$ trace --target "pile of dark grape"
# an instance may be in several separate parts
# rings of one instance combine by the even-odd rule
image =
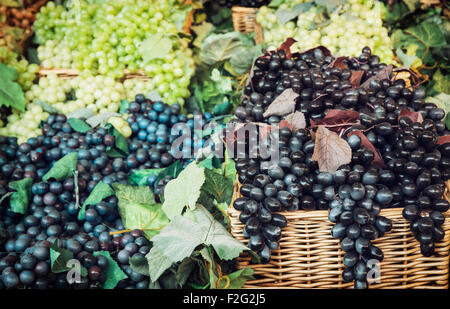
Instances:
[[[30,201],[26,215],[15,213],[9,208],[9,197],[3,199],[0,209],[0,288],[102,288],[108,260],[101,256],[94,256],[93,253],[100,250],[108,251],[130,278],[120,283],[120,287],[148,288],[148,278],[133,272],[128,262],[128,257],[144,256],[149,250],[149,242],[143,236],[141,230],[128,233],[109,234],[115,231],[124,231],[124,227],[118,211],[118,199],[114,196],[109,197],[97,204],[87,206],[84,220],[78,220],[79,207],[76,202],[78,196],[81,206],[100,180],[108,184],[117,183],[127,184],[128,177],[135,169],[168,167],[175,160],[170,153],[170,144],[176,136],[171,136],[171,129],[175,123],[188,121],[185,115],[180,114],[180,106],[176,104],[170,106],[159,102],[152,102],[141,95],[137,95],[135,101],[130,104],[128,120],[133,131],[133,135],[128,141],[129,155],[124,158],[109,158],[106,149],[115,145],[115,137],[105,128],[92,129],[85,133],[75,132],[64,114],[50,115],[42,127],[42,135],[30,139],[25,143],[18,145],[15,137],[0,137],[0,198],[12,191],[8,184],[12,181],[20,180],[27,177],[33,179]],[[69,250],[78,261],[87,269],[88,275],[82,278],[82,282],[71,284],[67,282],[66,273],[56,274],[52,273],[50,259],[50,246],[58,239],[60,248]],[[75,176],[58,181],[52,178],[42,182],[42,178],[54,163],[70,152],[78,152],[78,158]],[[161,192],[168,179],[164,179],[157,188]]]
[[[445,220],[442,213],[448,210],[449,202],[443,198],[445,184],[450,178],[450,142],[439,142],[440,137],[450,134],[442,121],[446,113],[432,103],[424,103],[425,91],[421,88],[406,87],[404,80],[395,80],[391,67],[384,64],[366,46],[358,58],[345,57],[335,58],[325,49],[321,47],[299,54],[291,54],[283,47],[276,51],[267,53],[256,60],[253,77],[245,88],[242,103],[236,110],[237,122],[250,124],[265,123],[277,128],[287,114],[263,116],[273,101],[288,88],[297,94],[293,111],[304,113],[307,129],[291,131],[282,125],[279,134],[280,159],[277,164],[265,169],[260,165],[267,160],[247,157],[235,160],[243,197],[234,201],[234,207],[241,211],[240,220],[245,224],[244,235],[249,239],[249,247],[258,253],[263,263],[270,262],[270,251],[278,248],[282,228],[286,226],[286,219],[277,213],[281,211],[300,210],[329,209],[329,219],[336,224],[332,231],[332,236],[341,239],[341,249],[345,251],[343,281],[348,282],[354,281],[355,288],[368,288],[367,274],[373,264],[369,260],[383,260],[383,253],[371,242],[391,230],[392,222],[379,214],[382,208],[404,208],[404,217],[411,222],[411,229],[420,243],[420,250],[425,257],[434,254],[434,244],[443,238],[444,232],[441,226]],[[342,166],[333,174],[319,171],[316,161],[311,159],[316,142],[310,137],[318,122],[337,131],[348,143],[352,150],[351,163]],[[354,111],[359,114],[359,123],[327,123],[326,115],[331,110]],[[248,144],[251,140],[247,139],[236,143]],[[355,131],[363,135],[363,139]]]
[[[227,7],[230,8],[234,6],[249,7],[258,8],[262,6],[266,5],[270,3],[270,0],[220,0],[218,4],[223,7]]]

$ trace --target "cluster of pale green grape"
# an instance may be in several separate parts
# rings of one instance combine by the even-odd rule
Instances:
[[[0,47],[0,62],[5,65],[12,67],[16,69],[18,73],[18,77],[17,81],[20,85],[25,92],[30,89],[36,77],[37,72],[39,71],[39,66],[36,64],[31,64],[24,58],[19,56],[15,53],[6,47]]]
[[[38,50],[38,56],[44,68],[72,68],[80,71],[89,70],[95,75],[99,74],[112,77],[117,79],[123,76],[125,69],[133,73],[141,69],[153,80],[148,87],[158,91],[161,97],[169,104],[177,102],[183,104],[185,98],[189,96],[188,85],[194,70],[194,64],[188,42],[178,36],[179,30],[173,16],[179,13],[181,0],[158,1],[154,0],[141,1],[137,0],[105,1],[94,2],[86,0],[71,1],[69,8],[50,2],[41,9],[34,24],[37,41],[42,45]],[[171,45],[169,52],[162,58],[145,57],[153,50],[142,50],[141,45],[156,34],[160,34],[164,30],[164,38],[170,40]]]
[[[109,76],[104,76],[100,75],[94,76],[88,71],[83,71],[77,77],[69,79],[59,79],[55,73],[39,79],[39,83],[33,85],[29,90],[25,92],[25,96],[27,103],[26,111],[22,114],[15,110],[7,119],[7,123],[6,127],[0,129],[0,135],[18,137],[19,141],[26,141],[28,138],[39,135],[39,125],[41,120],[45,120],[48,115],[37,103],[42,102],[64,114],[68,114],[82,108],[90,108],[94,113],[99,114],[105,112],[117,112],[120,107],[120,101],[125,98],[131,101],[139,93],[150,93],[153,89],[151,83],[137,78],[126,80],[122,83]]]
[[[325,46],[334,54],[357,56],[364,46],[368,46],[380,57],[383,62],[389,63],[393,61],[392,43],[388,35],[387,29],[383,27],[381,17],[382,7],[382,3],[378,1],[364,0],[348,0],[338,9],[329,15],[329,19],[317,21],[318,10],[317,6],[313,6],[307,11],[300,13],[296,21],[290,21],[281,26],[278,22],[278,18],[275,14],[276,10],[265,7],[259,9],[256,21],[262,25],[264,33],[264,42],[269,45],[269,49],[273,49],[280,45],[286,38],[292,37],[298,41],[293,47],[293,51],[298,51],[307,50],[316,46],[321,45]],[[281,9],[288,9],[293,7],[293,1],[287,1],[280,6]],[[307,2],[298,0],[295,2]]]
[[[11,114],[7,118],[7,125],[0,129],[0,136],[15,136],[18,138],[18,142],[21,143],[25,142],[28,138],[37,136],[42,133],[39,127],[40,122],[46,120],[49,114],[42,109],[39,105],[32,103],[26,105],[25,112],[21,112],[13,109]]]

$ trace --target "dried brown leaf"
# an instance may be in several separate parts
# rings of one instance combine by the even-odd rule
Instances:
[[[372,162],[372,164],[380,166],[384,166],[384,162],[378,151],[374,146],[368,139],[363,132],[359,130],[355,130],[347,134],[348,137],[352,135],[358,135],[361,139],[361,145],[370,150],[374,153],[374,159]]]
[[[313,154],[312,159],[318,162],[319,169],[321,172],[325,172],[334,173],[342,165],[350,163],[352,158],[352,152],[350,147],[348,143],[334,132],[330,131],[324,126],[319,126],[316,132],[314,153]]]
[[[423,122],[423,118],[421,113],[408,110],[409,109],[402,109],[398,117],[399,120],[402,117],[407,117],[413,121],[413,122],[417,122],[421,123]]]
[[[297,112],[292,113],[285,117],[285,119],[280,122],[280,127],[281,127],[283,121],[283,125],[287,126],[291,128],[291,130],[296,131],[299,129],[306,128],[306,121],[305,117],[303,113],[299,111],[295,111]]]
[[[272,102],[264,113],[262,117],[266,118],[273,115],[283,116],[295,112],[296,100],[300,96],[291,88],[287,88]]]

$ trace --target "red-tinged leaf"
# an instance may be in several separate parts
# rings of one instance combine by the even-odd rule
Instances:
[[[360,87],[364,89],[370,88],[369,87],[370,81],[373,80],[377,80],[390,79],[392,74],[393,68],[394,68],[393,65],[388,65],[383,69],[379,71],[376,75],[371,77],[364,82]]]
[[[264,113],[262,117],[266,118],[273,115],[283,116],[295,112],[296,100],[300,96],[291,88],[287,88],[272,102]]]
[[[295,39],[291,38],[287,38],[285,42],[281,44],[277,51],[282,50],[284,50],[286,54],[286,58],[289,59],[291,58],[292,54],[290,49],[292,45],[296,42],[298,42]]]
[[[316,132],[314,153],[313,154],[312,159],[318,162],[319,169],[321,172],[325,172],[334,173],[342,165],[350,163],[352,158],[352,152],[350,147],[348,143],[334,132],[330,131],[324,126],[319,126]]]
[[[280,120],[279,127],[280,129],[284,127],[288,127],[291,131],[293,130],[293,126],[286,120],[282,120],[281,122]]]
[[[292,113],[285,117],[285,119],[281,121],[279,127],[286,126],[290,128],[291,130],[296,131],[303,128],[306,128],[306,121],[305,117],[303,113],[299,111],[295,111],[297,112]]]
[[[353,88],[358,88],[360,85],[361,80],[365,72],[366,71],[359,70],[357,71],[352,71],[351,78],[350,76],[350,81],[352,85]]]
[[[355,130],[347,134],[347,138],[348,137],[352,135],[358,135],[361,139],[361,145],[370,150],[374,153],[374,159],[372,162],[372,164],[380,166],[384,166],[384,162],[378,151],[374,146],[368,139],[363,132],[359,130]]]
[[[338,68],[342,70],[343,69],[348,69],[348,66],[344,63],[346,62],[344,61],[349,59],[349,57],[338,57],[328,66],[333,68],[334,67]]]
[[[334,109],[328,111],[325,117],[321,120],[317,122],[310,120],[311,125],[312,129],[322,125],[333,131],[339,131],[342,127],[347,126],[351,126],[359,123],[359,113],[355,111],[349,110],[340,110]]]
[[[437,144],[440,145],[447,144],[445,143],[450,143],[450,135],[445,135],[447,136],[439,136]]]
[[[417,122],[421,123],[423,122],[423,118],[421,113],[408,110],[409,109],[402,109],[398,117],[399,120],[402,117],[407,117],[413,121],[413,123]]]

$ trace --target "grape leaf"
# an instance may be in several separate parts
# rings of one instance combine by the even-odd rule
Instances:
[[[316,132],[314,152],[312,158],[314,160],[318,162],[320,172],[325,172],[334,173],[342,165],[347,164],[351,162],[352,154],[351,148],[347,142],[343,139],[339,137],[336,133],[329,130],[324,126],[320,125]]]
[[[403,52],[402,49],[398,48],[395,51],[397,57],[405,67],[409,68],[413,68],[415,69],[422,65],[422,62],[420,58],[415,55],[416,54],[410,55],[408,54]]]
[[[191,29],[194,33],[195,31],[196,37],[194,41],[193,40],[193,45],[198,48],[201,48],[204,38],[214,29],[214,25],[208,22],[204,22],[199,25],[195,26],[192,26]]]
[[[378,151],[374,146],[368,139],[364,134],[363,132],[359,130],[354,130],[356,131],[349,132],[347,135],[348,137],[352,135],[358,135],[361,139],[361,145],[370,150],[374,153],[374,159],[372,162],[372,164],[380,166],[384,166],[384,162],[381,156]]]
[[[440,145],[448,143],[450,143],[450,135],[445,135],[447,136],[439,136],[437,144]]]
[[[129,263],[131,267],[132,270],[136,273],[141,274],[146,276],[150,276],[149,271],[149,261],[144,257],[130,257],[129,259]]]
[[[80,108],[68,114],[67,115],[68,118],[83,118],[87,119],[95,115],[92,108]]]
[[[119,112],[121,114],[127,113],[126,112],[128,109],[130,105],[130,102],[128,100],[122,99],[121,102]]]
[[[171,267],[173,263],[161,250],[154,246],[150,249],[150,252],[146,254],[146,258],[148,262],[149,274],[151,282],[156,282],[167,269]]]
[[[99,203],[104,199],[110,196],[114,195],[114,192],[110,186],[102,181],[101,181],[97,183],[97,184],[91,192],[88,197],[83,204],[78,214],[78,220],[84,220],[85,218],[86,205],[94,205]]]
[[[292,56],[291,50],[290,49],[293,44],[297,42],[295,39],[291,38],[287,38],[281,45],[278,49],[278,51],[283,50],[285,51],[286,57],[288,59],[290,59]]]
[[[230,282],[228,289],[241,289],[244,285],[246,281],[255,279],[254,276],[253,278],[254,270],[248,267],[244,268],[236,271],[228,275]]]
[[[215,220],[210,213],[202,205],[198,205],[194,210],[188,210],[183,216],[179,215],[173,218],[173,220],[162,229],[160,234],[156,235],[153,239],[153,247],[147,256],[149,261],[150,273],[155,273],[151,278],[153,282],[158,279],[158,274],[162,274],[164,270],[159,264],[164,264],[168,268],[172,263],[176,263],[190,256],[198,246],[212,246],[221,260],[230,260],[240,255],[243,251],[248,249],[245,245],[231,236],[222,224]],[[161,260],[157,262],[153,261],[152,259]],[[152,269],[152,264],[156,270]]]
[[[153,194],[148,186],[133,186],[116,183],[112,185],[118,200],[119,213],[122,219],[123,225],[128,229],[139,229],[143,231],[146,236],[150,239],[159,233],[162,228],[170,221],[162,209],[160,204],[155,203]]]
[[[100,255],[104,256],[109,261],[108,266],[106,270],[106,280],[103,285],[103,289],[114,289],[119,281],[120,281],[129,277],[121,270],[121,269],[115,260],[113,259],[108,251],[97,251],[92,254],[96,257]]]
[[[393,67],[394,66],[390,64],[381,70],[377,72],[377,74],[367,79],[360,87],[364,89],[368,89],[371,81],[374,80],[390,79],[392,73]]]
[[[283,116],[295,112],[296,99],[300,96],[291,88],[287,88],[272,102],[264,113],[263,115],[265,119],[266,118],[273,115]]]
[[[205,181],[201,189],[206,192],[212,196],[218,203],[224,203],[230,204],[232,199],[233,191],[233,181],[230,179],[225,177],[221,174],[219,174],[211,170],[206,168],[204,171],[205,175]]]
[[[413,44],[417,45],[416,56],[420,58],[424,63],[432,65],[435,61],[431,52],[430,48],[438,48],[444,46],[446,41],[444,35],[439,26],[429,22],[425,21],[421,23],[403,30],[396,30],[392,35],[393,42],[395,48],[408,48],[409,45]]]
[[[305,117],[303,113],[298,111],[294,111],[296,112],[292,113],[285,117],[285,118],[282,122],[285,121],[291,129],[291,130],[296,131],[298,130],[306,127],[306,122]],[[280,124],[281,125],[281,121]]]
[[[85,133],[92,129],[91,128],[87,123],[80,119],[76,118],[69,118],[68,120],[70,125],[74,131],[81,133]]]
[[[69,177],[73,176],[73,172],[75,171],[78,157],[78,152],[71,152],[59,160],[55,162],[51,168],[42,178],[43,181],[47,181],[48,179],[53,178],[58,181],[63,180]]]
[[[175,274],[177,282],[180,287],[183,287],[187,281],[189,279],[192,272],[195,268],[198,263],[197,261],[189,257],[184,259],[178,267],[176,274]]]
[[[50,252],[51,270],[54,273],[63,273],[71,270],[72,268],[67,265],[70,260],[74,258],[73,253],[66,249],[59,247],[59,239],[56,239],[50,248]],[[87,274],[87,269],[80,265],[80,275],[86,278]]]
[[[23,214],[27,212],[29,202],[31,198],[31,187],[33,183],[33,178],[26,178],[17,181],[13,181],[9,183],[9,187],[17,192],[12,193],[10,197],[10,207],[13,212]]]
[[[25,97],[22,89],[20,85],[15,81],[18,77],[17,71],[13,68],[3,65],[5,64],[0,63],[0,106],[4,105],[8,107],[12,107],[23,112],[25,109]]]
[[[86,123],[90,125],[93,129],[94,128],[98,126],[105,126],[108,119],[112,117],[118,117],[122,116],[118,113],[114,112],[103,112],[103,113],[95,115],[86,119]]]
[[[162,33],[158,32],[150,37],[143,41],[139,49],[143,60],[145,64],[152,60],[159,58],[163,58],[170,52],[172,48],[173,42],[170,38],[164,37]]]
[[[224,61],[228,60],[232,57],[234,53],[238,52],[243,45],[240,39],[239,32],[230,32],[223,34],[212,34],[203,40],[202,48],[199,57],[200,61],[207,65],[211,66]]]
[[[359,118],[360,116],[358,112],[350,110],[329,110],[323,119],[316,122],[314,120],[310,120],[311,124],[311,128],[315,128],[321,125],[326,127],[331,130],[335,131],[339,131],[342,127],[356,125],[354,124],[359,124]]]
[[[158,175],[165,169],[163,168],[157,168],[155,169],[140,169],[133,171],[131,175],[128,178],[129,182],[136,185],[140,186],[144,186],[147,185],[147,178],[152,175]]]
[[[352,71],[351,75],[349,80],[350,80],[351,83],[353,88],[358,88],[360,85],[361,80],[365,72],[366,71],[360,70],[356,71]]]
[[[406,117],[410,119],[414,122],[418,122],[421,123],[423,122],[423,118],[421,113],[420,112],[416,112],[406,109],[402,109],[399,114],[398,117],[399,120],[402,117]]]
[[[177,178],[178,176],[184,168],[183,163],[179,160],[177,160],[169,166],[163,169],[159,174],[155,182],[156,183],[157,183],[165,177],[167,176],[171,176],[173,178]]]
[[[164,203],[162,207],[167,216],[171,219],[182,213],[183,209],[187,206],[192,209],[195,208],[197,201],[200,196],[200,192],[205,180],[205,174],[204,169],[197,166],[195,162],[192,162],[180,173],[176,179],[170,181],[166,186],[164,192]]]
[[[429,97],[425,99],[426,102],[430,102],[436,104],[436,106],[444,110],[445,114],[445,118],[441,120],[446,124],[447,129],[449,129],[450,131],[450,95],[446,93],[441,93],[434,97]]]
[[[273,0],[269,3],[268,7],[272,8],[276,8],[278,7],[286,1],[284,0]]]

